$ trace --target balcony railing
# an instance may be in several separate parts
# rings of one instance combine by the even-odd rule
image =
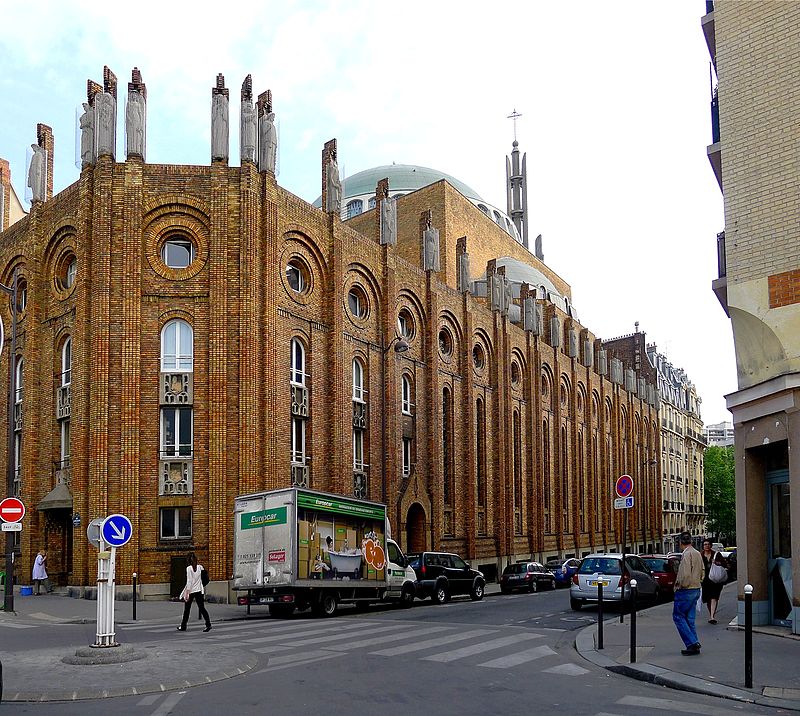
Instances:
[[[719,278],[726,277],[727,273],[726,266],[726,254],[725,231],[717,233],[717,248],[718,274]]]
[[[717,87],[715,88],[712,95],[711,106],[712,141],[712,144],[717,144],[720,140],[720,127],[719,104]]]
[[[66,384],[68,385],[59,386],[57,392],[57,420],[69,418],[71,414],[71,384]]]

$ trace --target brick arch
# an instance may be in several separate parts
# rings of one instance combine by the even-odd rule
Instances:
[[[160,203],[157,207],[145,212],[143,219],[143,234],[146,246],[145,255],[148,263],[153,271],[163,278],[178,281],[194,277],[204,268],[208,260],[210,225],[208,214],[188,202],[175,200],[171,203]],[[161,259],[161,249],[164,243],[174,233],[186,234],[192,241],[195,247],[195,258],[189,266],[183,269],[173,269],[166,266]]]
[[[317,243],[304,231],[300,228],[291,227],[287,229],[283,235],[284,246],[281,255],[279,269],[281,273],[281,279],[284,283],[290,296],[297,302],[307,304],[315,298],[320,298],[329,287],[330,273],[326,260]],[[305,294],[298,294],[289,290],[286,284],[285,267],[295,255],[305,262],[311,274],[311,289]]]

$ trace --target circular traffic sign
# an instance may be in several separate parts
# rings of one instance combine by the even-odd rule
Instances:
[[[132,538],[132,525],[129,519],[125,515],[119,514],[114,514],[105,518],[101,527],[101,534],[103,539],[109,546],[116,547],[120,547],[126,544]]]
[[[97,518],[92,520],[91,520],[87,527],[87,538],[90,544],[91,544],[99,550],[103,549],[102,548],[101,528],[105,518]]]
[[[621,498],[629,497],[633,491],[633,478],[628,475],[622,475],[616,481],[615,486],[616,494]]]
[[[11,523],[21,522],[25,514],[26,510],[22,501],[17,498],[9,497],[0,501],[0,521]]]

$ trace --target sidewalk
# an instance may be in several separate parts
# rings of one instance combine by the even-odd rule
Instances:
[[[630,664],[630,616],[626,615],[624,624],[620,624],[618,612],[612,612],[614,618],[604,620],[604,650],[598,651],[596,647],[597,625],[592,625],[582,630],[576,639],[576,649],[585,659],[608,670],[641,680],[683,690],[792,710],[800,710],[800,640],[788,634],[788,630],[767,628],[753,634],[753,689],[744,688],[744,631],[728,625],[736,620],[737,602],[737,586],[734,582],[724,587],[717,615],[718,625],[709,625],[706,607],[697,617],[697,630],[702,648],[700,656],[684,657],[680,652],[683,646],[672,619],[672,603],[667,603],[637,613],[636,663]]]

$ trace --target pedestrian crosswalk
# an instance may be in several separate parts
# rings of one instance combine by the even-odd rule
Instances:
[[[181,635],[180,639],[201,640],[207,648],[234,648],[245,649],[268,657],[265,671],[271,671],[333,658],[345,652],[362,651],[371,656],[389,658],[411,658],[441,664],[465,664],[482,669],[520,669],[533,666],[561,676],[580,676],[588,671],[572,662],[567,662],[549,645],[535,642],[553,636],[546,631],[504,626],[483,626],[472,628],[457,624],[432,624],[407,620],[391,622],[359,618],[343,620],[313,620],[307,619],[285,620],[263,619],[240,622],[216,622],[210,634],[203,634],[199,627]],[[144,635],[164,634],[166,630],[175,631],[172,625],[147,623],[121,626],[122,632],[138,632]]]

